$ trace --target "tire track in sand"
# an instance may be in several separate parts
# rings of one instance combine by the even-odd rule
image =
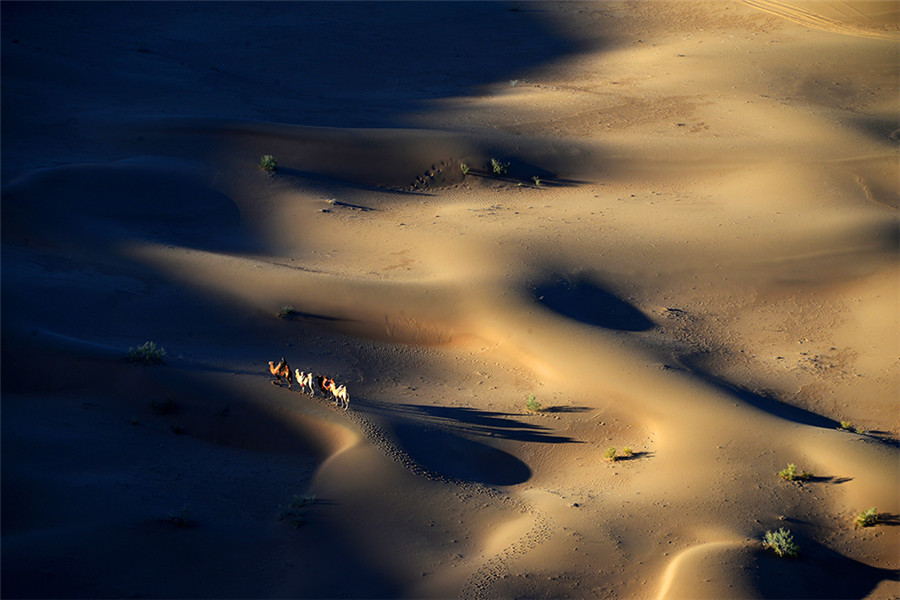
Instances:
[[[879,39],[900,40],[900,32],[884,31],[873,28],[867,28],[838,20],[818,13],[812,10],[807,6],[802,6],[796,2],[787,2],[779,0],[744,0],[745,4],[761,11],[769,13],[801,25],[834,33]],[[854,10],[848,3],[840,3],[850,10]]]

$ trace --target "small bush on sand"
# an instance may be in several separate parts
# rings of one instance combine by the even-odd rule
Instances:
[[[279,506],[279,520],[283,521],[287,520],[296,527],[302,526],[305,522],[304,509],[315,502],[315,496],[302,496],[294,495],[292,502],[286,506]]]
[[[259,167],[263,170],[267,172],[274,172],[277,168],[277,161],[274,156],[270,155],[265,155],[260,158]]]
[[[185,505],[180,511],[173,511],[169,512],[165,520],[167,522],[179,528],[191,528],[197,523],[192,519],[190,511]]]
[[[614,447],[610,447],[605,451],[605,456],[607,460],[612,462],[616,461],[617,457],[617,449]]]
[[[295,310],[292,305],[286,305],[281,308],[277,314],[278,318],[285,318],[290,315],[294,314]]]
[[[491,158],[492,171],[496,175],[505,175],[508,171],[509,163],[504,163],[494,158]]]
[[[840,422],[839,429],[847,431],[852,431],[855,429],[850,421],[842,420]]]
[[[152,341],[148,341],[139,346],[129,348],[127,357],[129,361],[145,365],[153,365],[162,364],[167,351]]]
[[[470,166],[466,163],[461,163],[460,166],[461,171],[464,175],[468,175],[470,171]]]
[[[776,531],[767,531],[764,537],[763,544],[764,548],[771,549],[778,557],[796,557],[799,553],[799,546],[794,542],[792,534],[784,528],[781,528]]]
[[[623,449],[623,455],[626,457],[632,457],[634,453],[632,448],[627,446]]]
[[[154,399],[151,404],[154,411],[155,412],[160,415],[167,415],[174,414],[177,409],[177,405],[171,397],[166,397],[165,399],[161,400]]]
[[[867,527],[875,525],[878,522],[877,507],[872,507],[861,512],[857,517],[855,521],[858,527]]]
[[[535,187],[540,187],[541,184],[541,180],[539,176],[533,176],[532,179],[534,183]]]
[[[791,462],[788,466],[777,474],[782,478],[788,481],[803,480],[808,480],[812,475],[806,471],[798,472],[795,464]]]
[[[533,412],[537,412],[541,411],[542,406],[536,399],[535,395],[532,394],[528,396],[526,402],[526,406],[529,411]]]

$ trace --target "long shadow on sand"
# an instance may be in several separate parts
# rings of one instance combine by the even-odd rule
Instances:
[[[783,599],[846,599],[867,597],[883,580],[898,581],[898,570],[873,567],[840,554],[810,539],[801,537],[797,541],[801,549],[800,557],[793,560],[778,558],[768,553],[758,555],[756,585],[762,598]]]
[[[572,438],[549,434],[547,427],[523,422],[513,417],[520,416],[461,407],[410,405],[394,405],[376,403],[378,413],[393,418],[392,428],[398,445],[423,468],[453,479],[503,486],[522,483],[531,477],[531,470],[526,463],[512,455],[491,445],[474,440],[471,436],[482,436],[527,442],[548,443],[577,443]]]
[[[406,404],[387,409],[414,419],[426,421],[450,430],[471,435],[483,435],[523,442],[546,443],[577,443],[572,438],[550,434],[548,428],[537,424],[524,422],[518,419],[521,415],[488,411],[466,407],[412,405]]]
[[[655,324],[640,310],[607,290],[591,275],[585,272],[574,276],[553,275],[535,286],[532,293],[535,299],[548,308],[564,316],[589,325],[616,330],[636,332],[650,330]]]
[[[687,370],[693,375],[716,388],[727,393],[748,404],[758,409],[783,419],[797,423],[810,426],[831,429],[838,428],[839,422],[799,407],[784,403],[775,398],[770,397],[740,387],[712,374],[694,361],[682,359]]]

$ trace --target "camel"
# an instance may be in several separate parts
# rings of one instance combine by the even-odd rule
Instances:
[[[315,396],[315,389],[313,385],[313,378],[312,373],[306,373],[302,372],[298,369],[295,369],[295,376],[297,381],[301,388],[301,391],[305,392],[308,388],[310,394]]]
[[[326,380],[325,384],[326,388],[332,392],[336,404],[343,407],[346,411],[349,407],[349,395],[345,385],[341,385],[336,387],[333,379],[329,380]]]
[[[350,401],[349,394],[345,385],[341,385],[335,390],[332,391],[336,399],[340,400],[343,406],[344,410],[348,410]]]
[[[276,378],[272,381],[273,385],[280,385],[283,378],[287,382],[289,389],[291,389],[292,383],[290,375],[291,375],[290,368],[284,357],[282,357],[278,365],[271,361],[268,362],[271,374]]]

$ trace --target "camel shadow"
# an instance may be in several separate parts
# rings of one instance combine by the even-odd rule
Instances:
[[[547,427],[537,424],[520,420],[521,415],[497,412],[465,407],[434,406],[405,404],[406,405],[386,405],[383,411],[401,415],[405,418],[421,420],[459,434],[484,436],[523,442],[550,443],[581,443],[569,437],[550,434]]]
[[[571,438],[551,434],[548,427],[518,419],[520,415],[462,407],[432,406],[408,404],[397,405],[363,399],[355,404],[362,413],[370,411],[388,419],[397,444],[419,465],[427,470],[455,480],[502,486],[521,484],[531,478],[532,472],[529,466],[517,457],[487,442],[489,438],[539,443],[579,443]]]

